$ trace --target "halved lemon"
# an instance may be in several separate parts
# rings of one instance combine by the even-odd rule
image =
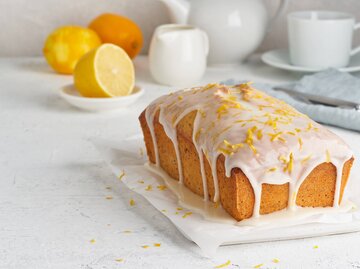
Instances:
[[[104,44],[99,47],[87,53],[80,59],[75,67],[74,74],[74,82],[75,86],[82,96],[89,97],[108,97],[125,96],[130,94],[134,88],[135,76],[133,62],[122,48],[112,44]]]

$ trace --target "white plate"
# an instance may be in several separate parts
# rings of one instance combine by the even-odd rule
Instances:
[[[316,72],[324,70],[324,68],[314,68],[291,65],[290,60],[288,49],[279,49],[275,50],[269,51],[263,54],[261,58],[263,62],[269,65],[277,68],[291,71],[306,72]],[[355,72],[360,71],[360,53],[351,57],[348,67],[338,68],[339,71],[346,72]]]
[[[143,95],[144,91],[141,87],[135,86],[133,91],[130,95],[126,96],[119,97],[105,98],[90,98],[81,96],[72,83],[61,88],[60,89],[60,96],[70,104],[76,107],[84,110],[101,112],[99,111],[107,111],[121,109],[126,107],[132,104]]]

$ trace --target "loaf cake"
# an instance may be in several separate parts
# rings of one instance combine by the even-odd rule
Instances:
[[[299,207],[339,207],[353,162],[353,153],[341,139],[327,129],[285,103],[254,88],[250,82],[238,85],[230,86],[214,84],[179,91],[160,97],[149,105],[139,117],[143,133],[149,161],[184,186],[207,201],[223,207],[232,217],[238,221],[286,209],[295,210]]]

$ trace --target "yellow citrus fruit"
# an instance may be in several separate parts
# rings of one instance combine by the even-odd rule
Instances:
[[[141,31],[137,24],[131,20],[125,17],[114,14],[106,13],[101,15],[96,18],[89,24],[89,28],[95,31],[100,37],[103,43],[111,43],[119,46],[123,48],[131,58],[134,58],[140,51],[143,45],[143,36]]]
[[[75,66],[78,60],[85,54],[89,51],[101,45],[101,41],[97,34],[93,30],[86,28],[78,26],[64,26],[59,28],[54,31],[47,37],[43,50],[44,55],[47,61],[52,68],[56,71],[63,74],[72,74]]]
[[[121,48],[112,44],[104,44],[86,54],[78,61],[74,71],[74,84],[82,96],[89,97],[106,97],[125,96],[131,93],[134,87],[135,76],[133,63],[125,51]]]

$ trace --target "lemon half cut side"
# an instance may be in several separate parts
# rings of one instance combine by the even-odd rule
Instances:
[[[82,96],[89,97],[113,97],[129,95],[133,90],[135,81],[135,76],[133,62],[122,48],[112,44],[104,44],[99,47],[91,51],[82,57],[77,64],[74,71],[74,84]]]

